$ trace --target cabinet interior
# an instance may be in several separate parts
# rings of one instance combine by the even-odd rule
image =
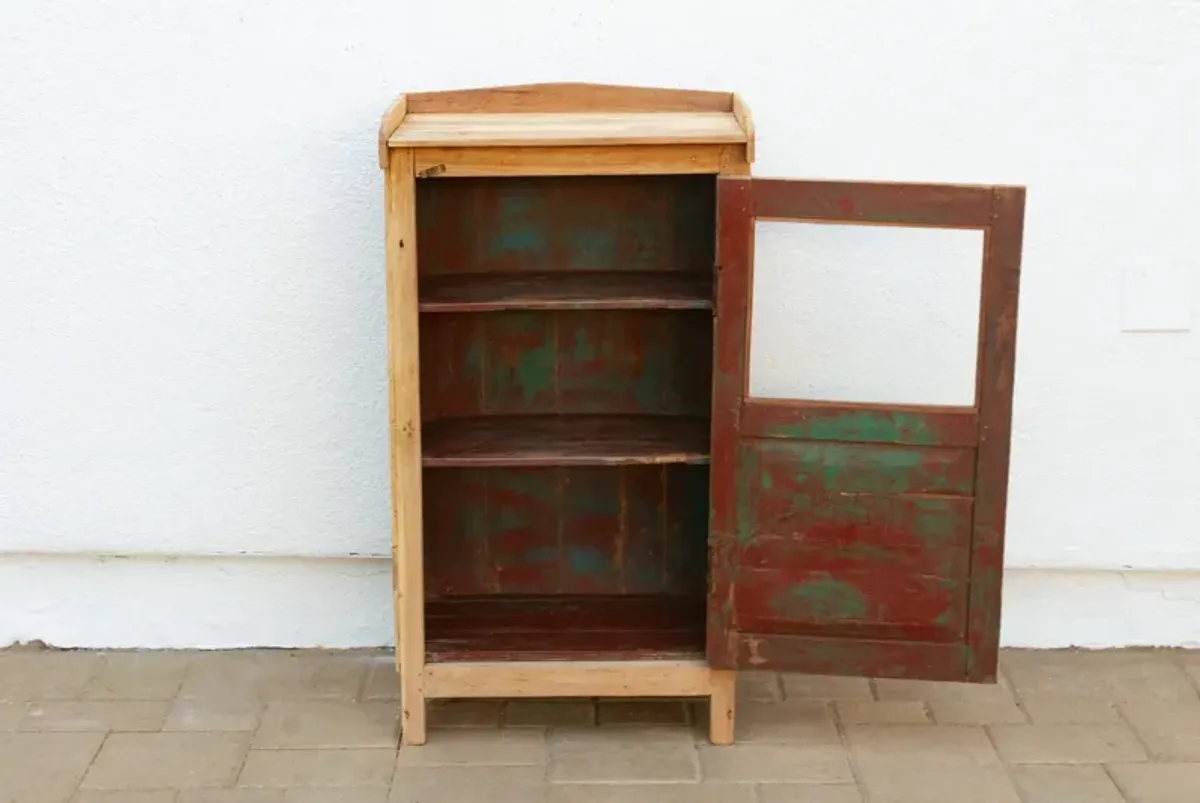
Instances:
[[[416,180],[426,647],[428,661],[692,657],[703,652],[705,629],[714,286],[715,178],[712,174],[493,178],[433,178]]]

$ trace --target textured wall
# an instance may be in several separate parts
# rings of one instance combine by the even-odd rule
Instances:
[[[0,518],[0,641],[39,637],[62,643],[368,643],[387,639],[391,625],[371,607],[386,605],[386,567],[378,562],[292,561],[290,557],[387,554],[388,524],[381,186],[373,147],[378,116],[398,91],[547,80],[581,80],[739,90],[754,110],[759,135],[757,175],[1021,183],[1030,186],[1012,462],[1009,565],[1024,568],[1200,569],[1200,342],[1192,331],[1197,264],[1192,218],[1199,189],[1200,3],[1184,0],[1018,0],[1008,3],[747,1],[711,10],[685,0],[493,3],[476,0],[416,3],[213,0],[199,5],[65,2],[7,4],[0,15]],[[1082,631],[1095,643],[1180,639],[1170,627],[1147,637],[1146,620],[1096,626],[1097,608],[1062,606],[1051,630],[1037,616],[1067,585],[1011,584],[1007,640],[1069,643]],[[800,387],[786,348],[754,354],[754,381]],[[838,292],[864,321],[896,301],[874,282]],[[200,624],[172,627],[167,605],[185,589],[204,604]],[[759,342],[798,343],[794,319],[764,313]],[[923,271],[922,259],[881,242],[877,252],[897,271]],[[1200,617],[1200,584],[1159,594]],[[880,387],[913,381],[904,360],[883,360]],[[147,554],[161,557],[115,567],[93,556]],[[286,601],[327,599],[312,611]],[[1129,582],[1092,592],[1098,602]],[[259,618],[239,626],[238,606]]]

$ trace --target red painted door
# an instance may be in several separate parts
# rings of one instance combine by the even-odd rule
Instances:
[[[996,674],[1019,274],[1024,208],[1024,188],[721,178],[718,184],[718,275],[712,449],[708,658],[712,666],[793,670],[807,673],[991,682]],[[804,401],[753,397],[747,389],[755,223],[756,219],[983,230],[984,241],[974,404],[956,407]]]

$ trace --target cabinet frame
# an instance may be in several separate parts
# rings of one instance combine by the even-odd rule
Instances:
[[[384,174],[389,415],[391,453],[393,597],[404,744],[421,745],[427,738],[426,700],[481,697],[707,697],[710,702],[709,736],[713,744],[733,743],[736,669],[753,667],[994,682],[997,657],[1017,298],[1024,205],[1024,188],[750,179],[755,129],[747,106],[733,93],[581,84],[546,84],[402,95],[383,115],[378,154]],[[712,438],[706,657],[689,660],[540,660],[427,662],[422,495],[423,479],[416,181],[487,177],[713,175],[717,186]],[[976,403],[972,408],[931,408],[920,413],[936,423],[936,440],[915,445],[975,449],[968,582],[967,623],[960,643],[945,643],[896,663],[905,642],[793,637],[789,648],[764,661],[733,620],[732,585],[739,536],[735,519],[744,484],[737,461],[743,438],[770,438],[816,417],[860,413],[869,406],[751,399],[746,392],[754,218],[977,228],[986,231]],[[445,295],[424,301],[427,310],[503,309],[503,299],[456,294],[450,282]],[[680,309],[697,309],[696,296],[676,287],[660,287],[652,304],[678,303]],[[561,299],[543,293],[538,309],[570,309]],[[604,300],[592,298],[589,309],[609,309]],[[865,440],[900,447],[908,445],[901,440]]]
[[[384,169],[387,282],[389,393],[393,519],[392,555],[397,669],[401,680],[402,740],[406,745],[421,745],[427,740],[427,699],[483,697],[708,697],[710,704],[709,736],[713,745],[733,743],[735,671],[711,668],[705,660],[531,661],[426,663],[423,557],[422,481],[417,264],[416,180],[470,177],[710,174],[731,177],[749,176],[753,153],[753,126],[748,109],[738,96],[728,93],[579,84],[549,84],[402,95],[384,114],[379,137],[380,166]],[[653,132],[643,141],[568,143],[439,145],[406,146],[396,136],[407,116],[415,114],[681,114],[728,113],[737,126],[731,142],[675,142]]]

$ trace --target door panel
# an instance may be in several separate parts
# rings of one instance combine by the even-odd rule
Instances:
[[[820,673],[980,681],[995,679],[1017,297],[1024,191],[1020,188],[722,179],[718,182],[718,278],[714,390],[708,656],[713,666],[771,668]],[[755,222],[760,219],[978,229],[984,233],[974,404],[958,407],[753,398],[747,390]],[[794,322],[803,343],[804,320]]]

